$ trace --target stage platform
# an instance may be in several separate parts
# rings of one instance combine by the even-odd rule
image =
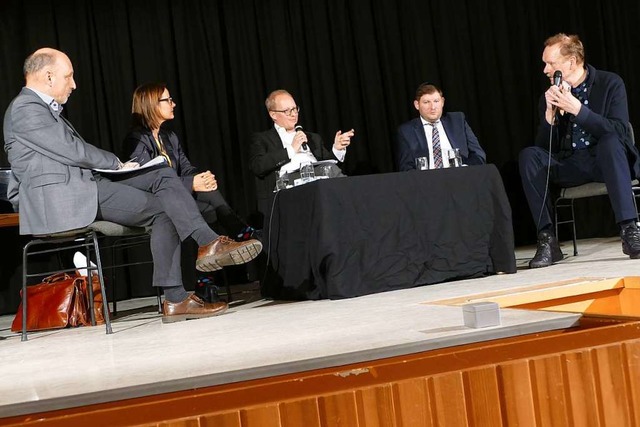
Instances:
[[[12,316],[0,317],[0,425],[2,418],[240,382],[422,352],[485,341],[571,327],[579,323],[581,314],[501,308],[501,326],[476,329],[465,327],[460,303],[477,299],[485,295],[505,295],[527,288],[580,281],[640,275],[640,260],[631,260],[623,254],[619,237],[579,240],[580,255],[544,269],[528,269],[526,265],[534,252],[534,247],[517,248],[518,272],[370,295],[351,299],[292,302],[269,301],[257,298],[249,291],[223,316],[172,324],[163,324],[151,297],[118,303],[120,314],[113,322],[113,335],[106,335],[103,326],[30,333],[28,342],[20,342],[20,335],[9,332]],[[563,242],[564,254],[572,254],[571,242]]]

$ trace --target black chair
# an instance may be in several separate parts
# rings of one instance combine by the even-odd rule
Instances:
[[[75,271],[75,268],[60,269],[49,271],[31,273],[29,269],[30,263],[30,258],[37,255],[55,253],[60,255],[61,251],[82,249],[87,259],[96,259],[96,267],[90,264],[87,268],[87,274],[90,278],[93,271],[97,272],[103,301],[103,311],[107,335],[112,333],[108,304],[106,293],[97,233],[88,227],[81,229],[73,230],[66,232],[35,236],[23,247],[22,307],[22,322],[21,341],[27,341],[27,323],[28,301],[27,284],[30,278],[42,277],[57,273]],[[96,324],[93,308],[94,301],[92,286],[87,286],[89,297],[89,309],[92,325]],[[44,249],[34,250],[41,247]]]
[[[112,260],[115,261],[115,251],[119,249],[125,249],[148,243],[149,235],[146,229],[141,227],[129,227],[107,221],[96,221],[83,228],[65,232],[34,236],[23,248],[23,266],[22,307],[23,311],[22,342],[27,340],[26,322],[28,302],[26,289],[29,278],[43,277],[62,272],[71,272],[76,270],[75,266],[71,268],[61,268],[49,271],[29,272],[29,258],[41,254],[57,254],[59,259],[59,265],[63,265],[61,253],[82,250],[87,260],[95,260],[95,266],[90,263],[86,266],[87,276],[91,277],[91,273],[95,271],[99,277],[107,335],[112,333],[107,296],[106,295],[104,270],[110,270],[114,272],[118,268],[134,265],[152,263],[151,260],[140,262],[114,264],[104,267],[100,250],[108,249],[112,251]],[[93,306],[93,292],[92,287],[88,286],[91,321],[95,325]],[[111,279],[114,315],[117,311],[117,302],[115,296],[115,274],[112,274]],[[107,238],[115,238],[113,243],[101,247],[101,243]],[[161,311],[161,297],[158,291],[158,304]],[[33,250],[38,247],[43,247],[43,249]]]
[[[111,255],[112,265],[103,266],[103,269],[108,270],[110,274],[108,283],[111,288],[112,306],[112,314],[117,316],[117,298],[116,294],[117,272],[120,268],[138,265],[153,264],[153,260],[149,258],[142,261],[130,262],[116,262],[117,257],[120,253],[132,248],[149,245],[150,236],[150,228],[140,227],[130,227],[108,221],[96,221],[87,227],[96,231],[101,242],[101,246],[102,250],[109,250]],[[162,312],[161,290],[158,287],[157,291],[158,313]]]
[[[1,167],[0,170],[0,213],[10,213],[14,212],[13,207],[9,201],[7,197],[7,188],[10,178],[11,172],[10,168]]]
[[[605,183],[595,182],[591,182],[579,186],[562,188],[561,187],[559,196],[554,203],[555,228],[556,236],[558,236],[558,226],[561,224],[572,224],[572,237],[574,252],[574,256],[578,256],[575,221],[574,200],[583,198],[608,195]],[[636,199],[640,198],[640,184],[638,180],[632,180],[632,190],[633,198],[637,214],[637,220],[640,219],[640,212],[638,212],[638,204]],[[559,220],[560,215],[559,210],[568,208],[570,215],[569,219]],[[629,127],[631,138],[635,145],[634,131],[630,122]]]

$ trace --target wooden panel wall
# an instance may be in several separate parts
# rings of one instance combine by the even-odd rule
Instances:
[[[56,426],[83,425],[215,426],[230,427],[357,427],[392,426],[396,427],[457,426],[640,426],[640,322],[614,322],[604,318],[584,322],[580,330],[558,331],[493,341],[336,368],[215,387],[187,392],[182,392],[3,420],[18,425]]]
[[[309,427],[320,426],[368,427],[395,426],[399,427],[460,426],[640,426],[640,400],[638,394],[640,380],[640,339],[635,341],[502,363],[494,365],[406,380],[308,398],[276,403],[270,403],[223,413],[214,413],[152,425],[165,426]],[[224,422],[222,416],[234,423]]]

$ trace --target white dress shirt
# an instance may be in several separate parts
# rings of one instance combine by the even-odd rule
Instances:
[[[274,126],[281,140],[283,146],[287,151],[290,161],[290,162],[282,166],[279,173],[280,174],[293,172],[299,170],[301,164],[308,162],[317,162],[316,158],[307,145],[306,149],[302,146],[299,152],[295,152],[292,144],[296,131],[288,131],[284,128],[274,123]],[[346,149],[342,150],[338,150],[333,147],[332,148],[333,153],[340,162],[344,161],[346,154]]]
[[[452,146],[448,138],[440,120],[433,123],[426,121],[424,118],[420,117],[422,122],[427,142],[429,154],[429,168],[434,169],[433,149],[432,136],[433,130],[433,126],[437,127],[440,139],[440,144],[442,155],[443,167],[447,169],[450,165],[448,155],[449,150],[452,150]]]

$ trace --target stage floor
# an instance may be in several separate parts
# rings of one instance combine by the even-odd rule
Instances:
[[[525,287],[580,278],[609,278],[640,275],[640,260],[630,260],[622,253],[619,237],[578,241],[580,254],[548,268],[531,270],[526,267],[535,247],[517,248],[518,273],[459,281],[336,301],[277,302],[252,298],[251,291],[245,294],[245,303],[235,304],[224,316],[165,325],[154,307],[155,297],[119,302],[119,317],[113,321],[113,335],[106,335],[103,326],[30,333],[28,342],[21,342],[19,334],[10,333],[9,327],[13,316],[0,316],[0,418],[5,417],[267,377],[388,357],[498,338],[569,327],[580,320],[577,314],[507,309],[501,309],[501,326],[473,330],[464,326],[461,306],[432,304],[441,300],[464,297],[490,292],[515,290]],[[563,243],[564,254],[572,254],[571,241]]]

